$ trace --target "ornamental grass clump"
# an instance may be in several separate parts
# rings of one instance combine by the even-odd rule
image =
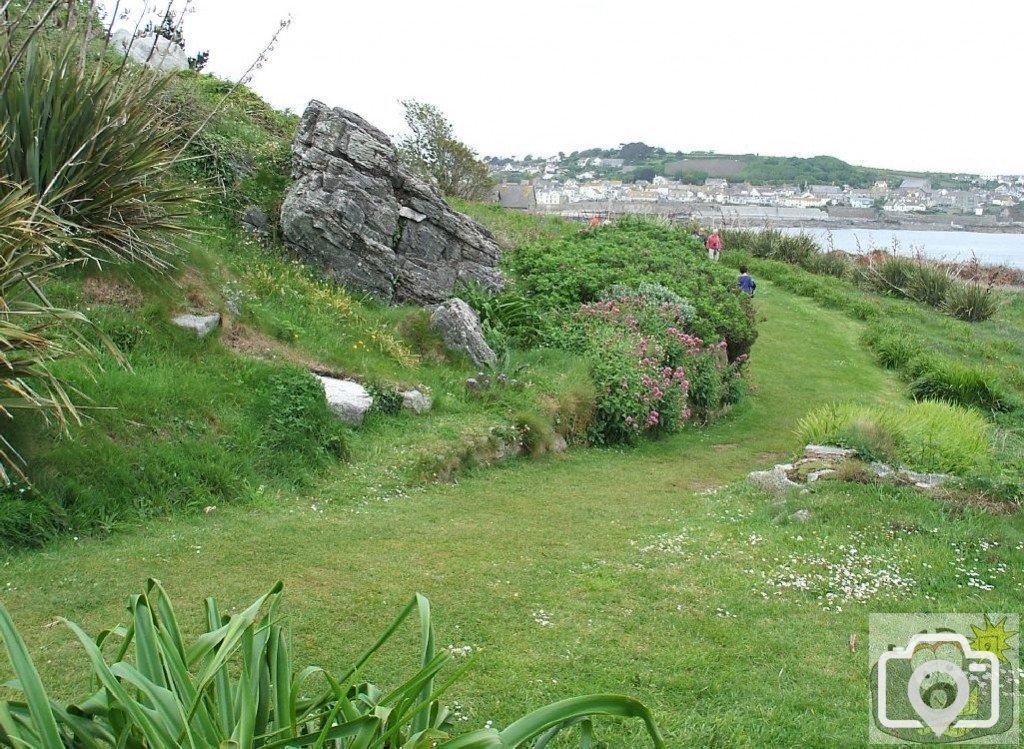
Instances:
[[[797,430],[801,440],[807,443],[838,445],[856,449],[862,458],[900,464],[913,470],[942,472],[959,475],[982,474],[990,470],[995,462],[994,429],[978,411],[940,401],[922,401],[906,406],[871,407],[854,404],[831,404],[813,411],[800,421]]]
[[[65,224],[67,240],[60,243],[62,254],[105,260],[137,262],[159,269],[167,268],[176,251],[174,237],[184,231],[189,211],[196,205],[196,189],[168,176],[177,156],[173,146],[177,133],[163,118],[160,98],[169,79],[140,66],[108,58],[102,33],[92,23],[89,10],[73,11],[57,34],[46,34],[46,3],[27,2],[22,27],[38,17],[42,30],[27,40],[13,22],[0,31],[0,69],[11,71],[0,88],[0,139],[7,146],[0,156],[0,170],[7,181],[24,186]]]
[[[999,302],[992,284],[984,285],[973,282],[956,282],[950,286],[942,303],[942,309],[949,314],[959,319],[969,322],[981,322],[989,319],[995,315],[999,307]]]

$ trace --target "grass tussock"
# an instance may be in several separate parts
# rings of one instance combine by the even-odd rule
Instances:
[[[834,404],[820,408],[806,416],[798,425],[799,437],[807,443],[830,444],[856,449],[862,458],[898,464],[914,470],[949,473],[959,475],[985,472],[991,469],[995,457],[993,427],[978,412],[942,402],[924,401],[907,406],[873,407],[850,404]]]

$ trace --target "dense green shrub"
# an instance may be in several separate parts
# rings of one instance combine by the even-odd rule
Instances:
[[[872,263],[864,269],[862,274],[867,286],[877,292],[903,297],[907,296],[906,290],[910,285],[916,266],[915,262],[909,258],[893,255],[886,255],[881,259]]]
[[[742,355],[729,367],[723,344],[709,345],[685,331],[684,304],[653,301],[646,297],[626,296],[583,305],[573,313],[565,313],[548,338],[552,344],[583,355],[589,361],[597,392],[597,406],[591,437],[597,443],[630,442],[645,433],[675,432],[693,416],[706,421],[739,394],[733,382],[746,358]]]
[[[944,400],[966,406],[972,406],[988,411],[1002,411],[1011,408],[1010,401],[998,377],[987,369],[967,365],[942,357],[925,354],[912,361],[912,365],[915,369],[915,378],[910,384],[912,396],[919,399]]]
[[[726,229],[721,234],[725,249],[729,251],[737,250],[745,251],[758,258],[776,260],[802,266],[814,261],[820,253],[819,245],[813,237],[804,233],[788,234],[776,229],[766,227],[758,230]]]
[[[0,488],[0,548],[38,547],[55,537],[62,531],[66,529],[67,519],[63,510],[57,503],[38,493],[31,485],[20,482]]]
[[[822,252],[809,256],[803,266],[811,272],[821,275],[827,275],[842,279],[851,277],[855,265],[846,253],[838,251]]]
[[[981,322],[994,316],[998,309],[998,300],[992,285],[984,286],[975,282],[957,282],[950,286],[942,303],[943,310],[954,317],[970,322]]]
[[[888,369],[903,371],[907,370],[911,363],[923,354],[923,347],[910,330],[902,326],[889,323],[874,323],[867,328],[864,335],[864,341],[873,352],[880,364]]]
[[[992,465],[995,456],[992,428],[981,414],[973,410],[942,402],[923,401],[907,406],[873,407],[851,404],[835,404],[823,407],[811,413],[800,422],[798,430],[801,439],[809,443],[838,445],[857,449],[863,458],[898,463],[915,470],[944,472],[956,474],[985,473]]]
[[[906,293],[910,298],[936,308],[942,307],[954,282],[952,275],[948,270],[920,259],[915,265],[914,271],[910,278]]]
[[[322,455],[345,457],[346,453],[340,423],[327,408],[322,384],[307,369],[289,368],[274,374],[266,384],[274,403],[268,423],[268,437],[273,449],[308,453],[313,458]]]
[[[0,68],[12,71],[0,90],[0,170],[7,181],[25,186],[65,224],[64,253],[80,256],[137,261],[164,268],[175,250],[174,234],[183,232],[187,212],[194,206],[196,188],[165,178],[174,161],[174,131],[164,119],[160,99],[168,79],[140,66],[117,66],[95,52],[87,24],[83,21],[53,36],[35,38],[25,47],[19,37],[0,33]]]
[[[488,343],[497,351],[510,345],[527,348],[537,343],[543,335],[544,321],[538,301],[521,294],[518,289],[512,288],[498,294],[473,283],[458,290],[457,294],[472,307],[479,317]]]
[[[686,331],[706,341],[726,340],[730,359],[749,353],[757,334],[751,302],[738,290],[735,274],[719,264],[710,261],[696,239],[682,227],[641,218],[625,218],[613,224],[547,241],[527,244],[506,255],[506,262],[521,292],[548,308],[575,309],[579,304],[599,301],[616,283],[638,288],[640,283],[654,283],[666,288],[692,305],[696,316],[686,321]]]

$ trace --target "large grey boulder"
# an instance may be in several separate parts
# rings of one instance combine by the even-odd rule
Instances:
[[[120,29],[111,34],[111,46],[122,55],[126,53],[134,61],[160,71],[171,72],[189,69],[188,56],[181,47],[167,39],[153,35],[141,36],[135,36],[130,30]]]
[[[452,297],[436,307],[431,315],[430,322],[431,327],[441,333],[446,346],[451,350],[464,353],[478,366],[495,362],[497,357],[484,338],[480,322],[474,310],[464,300]]]
[[[494,290],[503,288],[503,277],[497,268],[500,250],[493,236],[476,222],[450,209],[437,190],[401,166],[396,149],[386,135],[354,113],[313,100],[305,110],[293,143],[293,183],[281,208],[281,224],[286,242],[306,261],[319,266],[339,282],[387,301],[432,305],[450,297],[457,282],[475,282]]]
[[[343,423],[353,426],[361,425],[367,413],[373,405],[373,398],[362,385],[354,381],[344,380],[316,375],[324,388],[326,400],[329,408]]]

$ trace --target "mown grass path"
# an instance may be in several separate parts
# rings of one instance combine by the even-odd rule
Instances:
[[[478,658],[450,698],[460,703],[471,727],[490,719],[500,724],[544,702],[591,690],[631,693],[652,705],[673,746],[814,746],[864,743],[866,735],[865,655],[846,649],[850,632],[865,640],[869,610],[997,610],[1018,603],[1022,584],[1012,569],[991,593],[957,589],[951,548],[957,538],[996,533],[1007,550],[1024,538],[1019,521],[964,514],[952,516],[939,504],[907,493],[869,488],[828,487],[778,503],[737,483],[747,472],[796,451],[794,425],[809,409],[837,398],[876,401],[899,399],[899,387],[857,343],[858,324],[766,285],[758,301],[761,331],[750,376],[757,394],[721,424],[632,450],[588,450],[476,473],[458,482],[383,500],[371,491],[374,456],[364,452],[307,498],[276,498],[254,507],[222,508],[208,515],[162,522],[105,540],[71,541],[8,559],[2,569],[3,600],[24,630],[45,677],[67,694],[84,692],[82,654],[62,627],[46,625],[64,615],[94,631],[120,620],[125,599],[150,576],[159,577],[178,602],[179,611],[197,618],[202,597],[215,594],[227,607],[248,603],[277,579],[284,579],[299,660],[340,667],[371,642],[415,590],[431,597],[442,645],[471,646]],[[771,583],[786,563],[799,568],[805,551],[835,556],[840,544],[851,541],[918,576],[915,589],[825,612],[814,590],[776,593]],[[386,654],[367,677],[383,682],[395,679],[415,659],[415,647]],[[631,727],[611,727],[612,745],[631,746]],[[810,507],[815,519],[803,525],[786,519],[799,507]],[[360,475],[360,494],[353,496],[353,474]],[[905,525],[921,533],[895,537]]]

